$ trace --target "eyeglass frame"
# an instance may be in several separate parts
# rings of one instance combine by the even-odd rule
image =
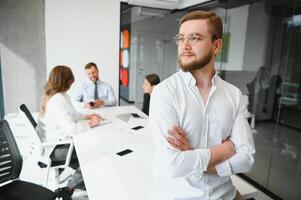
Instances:
[[[173,37],[173,39],[175,42],[177,46],[181,45],[185,40],[186,37],[189,44],[190,45],[194,45],[200,41],[204,38],[209,37],[211,37],[212,41],[214,41],[218,38],[217,37],[216,35],[210,35],[204,36],[198,33],[192,33],[185,37],[183,34],[178,34]],[[182,36],[183,36],[184,40],[181,42],[179,41],[179,37]],[[197,39],[194,41],[189,41],[193,38]]]

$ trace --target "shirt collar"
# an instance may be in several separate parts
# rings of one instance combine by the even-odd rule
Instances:
[[[191,72],[185,72],[181,70],[183,69],[181,69],[179,70],[180,74],[184,80],[185,84],[188,86],[194,86],[196,85],[196,81]],[[213,86],[216,86],[217,72],[215,69],[214,75],[211,81]]]
[[[99,79],[95,82],[98,84],[100,84],[101,83]],[[93,83],[89,78],[89,82],[94,85],[94,81]]]

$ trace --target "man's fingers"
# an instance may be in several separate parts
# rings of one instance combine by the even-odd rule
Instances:
[[[183,129],[182,129],[177,126],[173,126],[171,130],[168,130],[168,135],[171,136],[167,138],[168,142],[174,147],[180,150],[180,151],[191,150],[191,147],[185,133]]]
[[[167,139],[169,143],[179,146],[183,146],[182,142],[181,144],[177,139],[170,137],[167,138]]]
[[[168,136],[167,140],[171,146],[181,151],[184,151],[184,148],[176,142],[173,138],[169,137]]]
[[[173,126],[172,129],[173,130],[182,136],[186,137],[185,136],[184,130],[177,126]]]
[[[170,135],[174,137],[172,138],[175,138],[179,143],[184,144],[185,142],[185,138],[183,138],[183,136],[179,134],[178,133],[171,130],[169,130],[168,133]]]
[[[185,150],[181,147],[174,144],[169,144],[180,151],[184,151]]]
[[[180,140],[183,140],[183,136],[180,134],[172,130],[168,130],[168,133],[174,137]]]

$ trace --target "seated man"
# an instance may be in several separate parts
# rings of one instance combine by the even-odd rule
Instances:
[[[90,81],[86,82],[82,84],[81,88],[74,97],[74,100],[77,101],[84,102],[84,107],[87,108],[97,108],[101,106],[114,106],[118,103],[117,102],[114,92],[110,84],[104,82],[100,80],[99,79],[99,72],[96,64],[91,62],[87,64],[86,63],[85,69]]]

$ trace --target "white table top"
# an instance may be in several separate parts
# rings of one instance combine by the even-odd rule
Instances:
[[[92,129],[91,131],[75,136],[74,139],[75,146],[80,163],[89,198],[89,200],[98,200],[102,199],[109,200],[148,200],[152,183],[153,177],[152,171],[154,154],[154,148],[148,122],[148,117],[137,108],[133,106],[126,106],[122,107],[109,107],[93,110],[82,110],[87,113],[95,112],[100,114],[104,117],[112,120],[112,123],[99,126]],[[234,175],[231,177],[234,185],[243,196],[248,198],[255,197],[258,190],[247,182]],[[127,123],[117,118],[116,115],[124,113],[137,113],[145,119],[139,119],[131,117]],[[121,157],[115,153],[130,148],[133,152]],[[145,127],[137,131],[130,130],[137,125]]]
[[[109,200],[142,200],[148,200],[151,186],[153,178],[152,173],[154,147],[150,133],[147,116],[134,106],[127,106],[123,107],[109,107],[93,110],[82,109],[81,112],[89,113],[96,112],[113,121],[111,123],[93,128],[90,132],[84,133],[79,135],[74,138],[75,146],[82,170],[87,190],[89,196],[89,200],[98,200],[102,199]],[[7,119],[17,141],[19,147],[24,159],[28,156],[30,140],[30,134],[33,134],[29,122],[24,120],[18,113],[12,113],[6,115],[5,119]],[[234,175],[231,177],[234,185],[245,198],[256,197],[258,190],[247,182]],[[26,169],[22,169],[21,177],[25,180],[38,183],[42,180],[43,174],[38,175],[37,170],[33,170],[33,166],[38,166],[29,160],[31,159],[25,159],[24,165]],[[124,113],[137,113],[146,119],[138,119],[131,117],[127,123],[117,118],[116,115]],[[115,154],[125,149],[131,149],[133,152],[122,157]],[[134,132],[129,128],[139,125],[146,127]]]
[[[148,195],[152,182],[153,151],[154,149],[149,129],[147,116],[143,114],[140,110],[133,106],[126,106],[124,107],[114,107],[102,108],[94,111],[99,113],[106,118],[112,119],[112,123],[99,126],[94,128],[90,131],[76,136],[74,139],[75,146],[80,163],[89,198],[89,200],[97,200],[102,199],[111,200],[142,200],[150,199]],[[116,115],[125,113],[137,113],[145,119],[131,117],[127,123],[117,118]],[[129,148],[133,152],[123,156],[116,155],[116,153]],[[136,131],[130,128],[139,125],[145,127]]]

